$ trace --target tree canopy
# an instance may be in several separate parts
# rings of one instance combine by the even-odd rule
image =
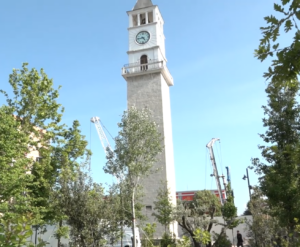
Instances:
[[[154,211],[153,215],[157,221],[165,227],[165,234],[167,233],[167,229],[170,224],[174,221],[175,206],[173,205],[170,190],[167,185],[167,183],[162,183],[161,186],[158,191],[156,199],[154,202],[155,208],[154,206]]]
[[[80,164],[89,157],[90,151],[86,149],[87,143],[79,128],[79,122],[75,120],[71,129],[60,122],[64,109],[57,101],[59,94],[59,89],[53,89],[53,82],[43,70],[29,69],[28,64],[24,63],[21,70],[15,68],[9,78],[9,83],[12,88],[12,96],[2,90],[2,94],[6,98],[7,104],[0,107],[0,165],[1,169],[0,178],[1,193],[0,212],[2,216],[3,226],[22,221],[25,225],[41,225],[55,222],[64,216],[55,208],[56,204],[52,199],[53,191],[57,191],[59,179],[64,176],[70,180],[75,178]],[[4,229],[5,233],[10,229]]]
[[[297,79],[300,72],[300,59],[299,55],[300,45],[300,32],[299,28],[300,10],[299,0],[281,0],[281,3],[274,3],[275,16],[271,15],[267,16],[263,19],[267,22],[267,26],[261,27],[262,35],[258,49],[254,51],[257,58],[262,61],[269,57],[274,57],[268,70],[264,75],[265,79],[270,79],[274,82],[281,83],[293,83]],[[292,36],[292,43],[287,45],[281,40],[280,42],[280,36],[283,32],[287,34],[286,37]]]
[[[259,188],[262,194],[266,196],[270,214],[278,220],[281,226],[287,228],[289,233],[293,233],[297,223],[296,219],[300,217],[299,170],[300,158],[299,154],[300,142],[300,127],[299,122],[300,118],[299,97],[299,83],[298,78],[300,71],[300,32],[299,28],[300,12],[300,4],[299,0],[281,0],[281,3],[274,3],[275,16],[272,15],[265,17],[268,26],[261,27],[262,33],[262,37],[258,48],[255,52],[258,59],[262,61],[270,57],[274,57],[264,77],[269,81],[266,90],[268,101],[267,105],[263,106],[264,114],[263,125],[266,129],[265,133],[260,135],[265,144],[259,146],[263,160],[256,158],[252,159],[252,163],[259,178],[260,183]],[[285,32],[285,37],[292,37],[291,42],[286,42],[281,38]]]
[[[132,225],[134,240],[135,238],[136,200],[137,202],[136,194],[141,187],[140,183],[143,178],[154,172],[153,165],[157,159],[157,155],[163,150],[161,145],[162,141],[161,135],[158,131],[156,123],[152,119],[151,112],[147,109],[143,109],[139,110],[134,107],[130,107],[123,115],[121,121],[118,125],[120,129],[118,135],[115,139],[115,148],[113,152],[109,150],[108,160],[104,169],[106,172],[115,176],[119,179],[122,184],[122,190],[126,192],[129,196],[128,198],[131,204],[131,213]],[[133,241],[134,245],[135,247],[135,241]]]
[[[178,223],[188,234],[193,240],[194,246],[200,246],[200,242],[195,239],[197,229],[202,229],[200,230],[205,232],[209,233],[213,225],[213,224],[217,222],[213,217],[221,215],[221,204],[218,198],[213,194],[210,191],[204,190],[196,193],[192,202],[186,201],[178,201],[177,206],[175,218]]]

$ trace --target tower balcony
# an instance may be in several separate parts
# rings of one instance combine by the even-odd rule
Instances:
[[[126,64],[122,69],[122,75],[125,79],[131,77],[153,73],[161,72],[161,73],[169,86],[173,86],[174,85],[172,76],[171,75],[167,67],[164,62],[165,61],[152,60],[147,63],[141,64],[142,63],[138,63]]]

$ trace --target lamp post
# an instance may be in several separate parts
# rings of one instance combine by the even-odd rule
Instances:
[[[248,184],[249,194],[250,200],[251,202],[251,192],[252,186],[250,184],[249,176],[248,172],[248,168],[246,168],[246,172],[247,176],[245,175],[244,174],[243,180],[246,180],[247,178]],[[257,243],[256,233],[254,232],[253,231],[254,235],[255,243],[256,247],[258,246]]]
[[[37,236],[38,232],[37,232],[40,226],[38,225],[33,225],[32,227],[35,231],[35,246],[37,246]]]
[[[248,182],[249,196],[251,201],[251,192],[252,186],[250,184],[248,170],[248,168],[246,168],[246,172],[247,176],[245,174],[244,177],[241,179],[246,180],[246,178]]]

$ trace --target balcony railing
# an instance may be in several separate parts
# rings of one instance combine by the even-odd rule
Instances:
[[[122,70],[122,75],[130,74],[135,73],[140,73],[148,71],[157,69],[161,69],[164,67],[163,62],[164,61],[151,61],[151,62],[144,64],[136,63],[132,64],[128,64],[123,67]]]
[[[148,63],[144,64],[137,63],[129,64],[124,65],[124,66],[122,69],[122,73],[123,77],[129,77],[134,74],[138,74],[149,73],[152,71],[157,70],[161,71],[167,82],[170,86],[173,85],[173,79],[167,67],[167,66],[164,65],[164,61],[153,60]]]

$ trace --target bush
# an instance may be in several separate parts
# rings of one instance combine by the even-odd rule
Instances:
[[[167,247],[176,246],[176,240],[170,235],[168,233],[164,233],[160,242],[160,246],[163,247]]]
[[[232,245],[232,244],[225,234],[220,233],[222,234],[213,233],[213,239],[215,243],[214,242],[213,247],[231,247]]]

